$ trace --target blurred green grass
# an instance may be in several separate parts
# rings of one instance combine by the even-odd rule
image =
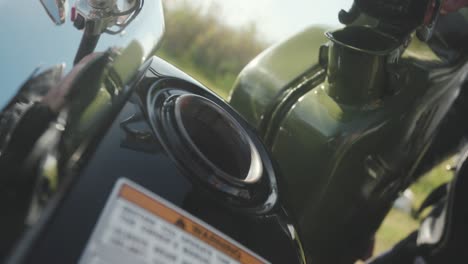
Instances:
[[[220,96],[225,99],[227,99],[229,91],[230,85],[222,81],[218,81],[197,68],[192,61],[171,56],[167,54],[163,49],[157,52],[158,56],[165,60],[184,71],[198,81],[207,87],[215,92]]]
[[[392,209],[381,226],[376,235],[376,245],[375,252],[376,254],[381,253],[391,248],[396,243],[418,228],[420,219],[414,219],[409,214],[401,212],[397,209]],[[435,188],[448,181],[452,178],[453,173],[449,168],[455,165],[457,157],[455,156],[447,159],[442,162],[427,173],[411,186],[410,188],[414,195],[414,209],[418,209],[428,194]]]
[[[165,2],[165,13],[166,31],[160,48],[157,55],[183,69],[209,88],[214,90],[222,96],[226,97],[238,74],[246,64],[267,47],[268,43],[261,39],[255,24],[249,24],[238,27],[233,27],[225,24],[219,15],[220,11],[216,5],[212,5],[208,10],[204,10],[200,7],[188,1],[184,1],[177,4],[169,4]]]

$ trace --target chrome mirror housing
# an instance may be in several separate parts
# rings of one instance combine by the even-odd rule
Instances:
[[[52,20],[56,25],[60,25],[64,23],[66,19],[68,11],[68,4],[67,0],[40,0],[41,3],[47,13]]]

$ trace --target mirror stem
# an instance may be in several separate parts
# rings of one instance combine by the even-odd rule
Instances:
[[[95,49],[99,40],[100,36],[100,34],[95,34],[93,25],[91,25],[92,21],[90,21],[86,23],[86,24],[82,38],[76,55],[74,61],[74,65],[76,65],[81,59],[87,55],[91,54]]]

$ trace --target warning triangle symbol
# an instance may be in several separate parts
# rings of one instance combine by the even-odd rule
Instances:
[[[175,225],[184,230],[185,230],[186,225],[183,219],[181,218],[179,218],[175,223]]]

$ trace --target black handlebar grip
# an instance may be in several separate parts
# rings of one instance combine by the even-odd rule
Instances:
[[[413,26],[421,24],[423,23],[425,13],[429,4],[432,0],[355,0],[356,5],[359,7],[362,12],[386,22],[400,24],[404,23],[408,23],[408,26]]]

